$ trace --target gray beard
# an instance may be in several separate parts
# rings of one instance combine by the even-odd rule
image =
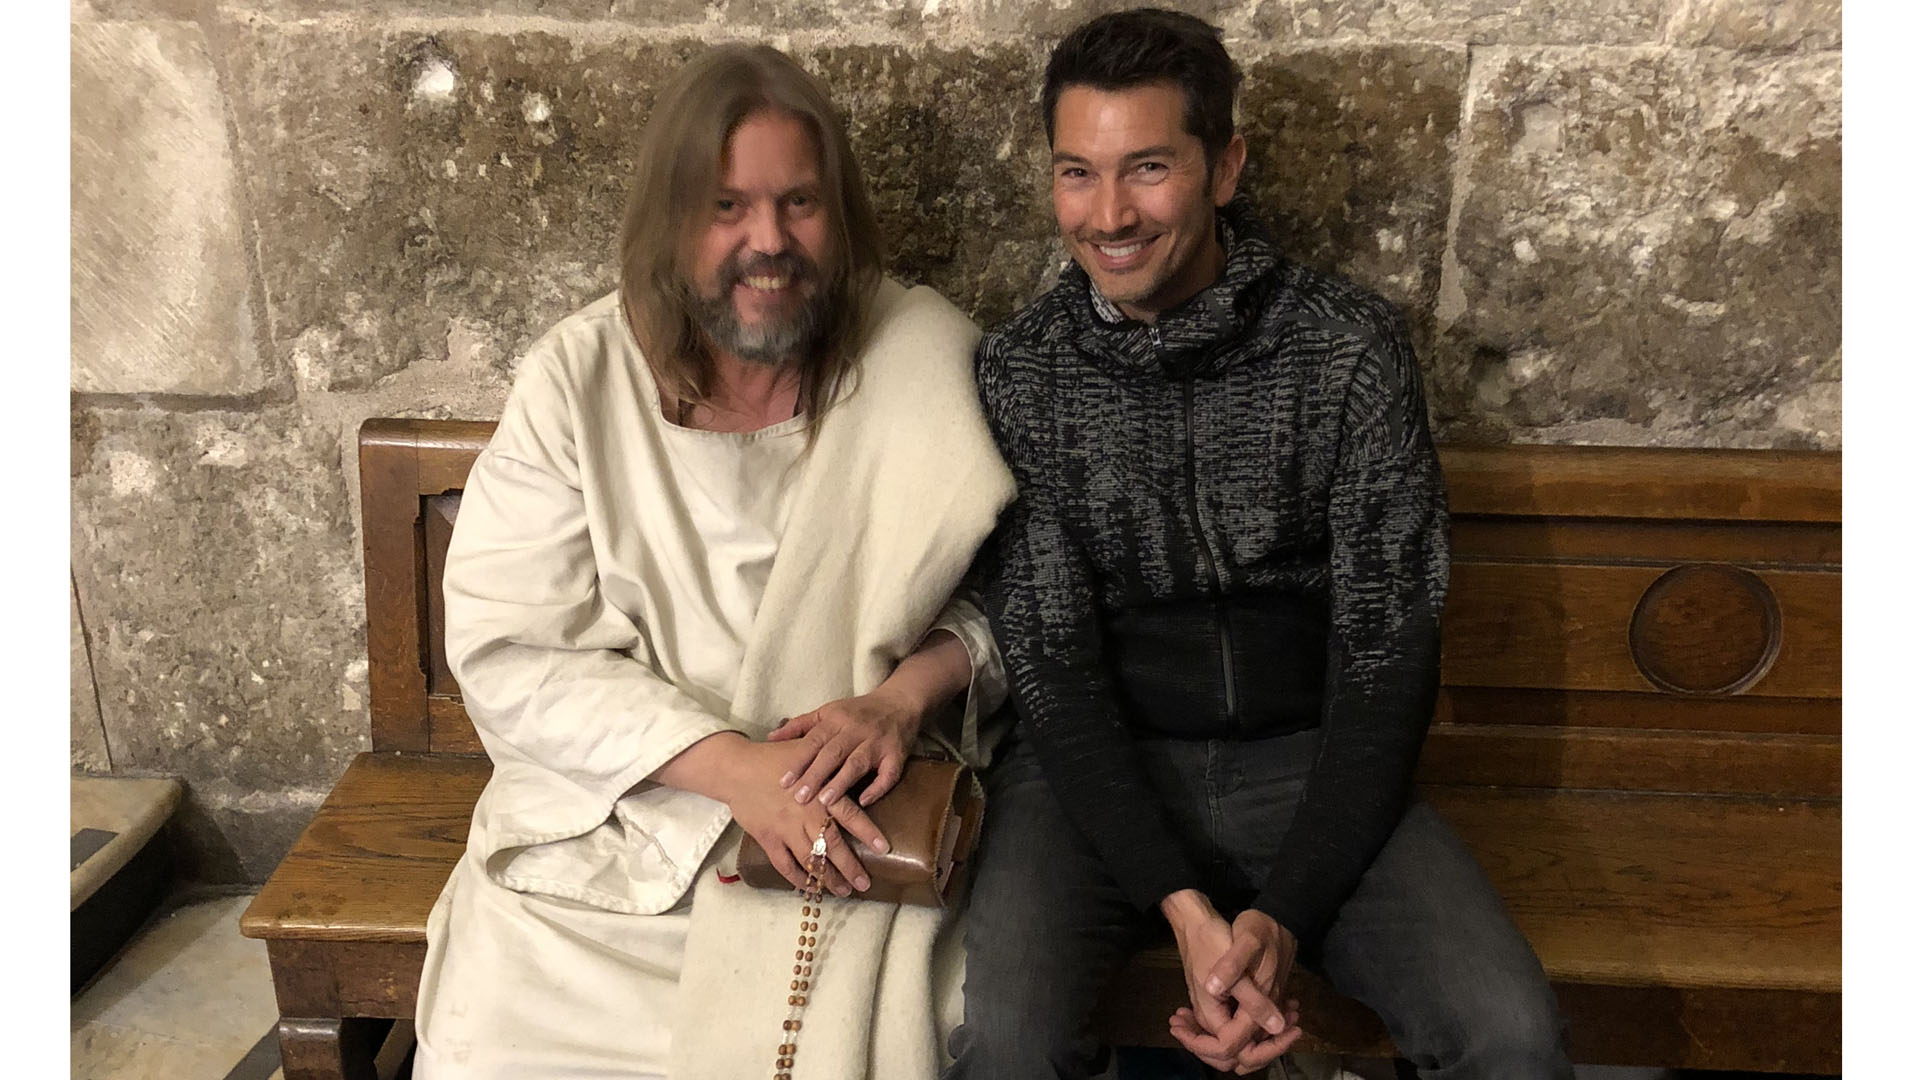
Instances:
[[[731,298],[732,287],[739,276],[729,273],[722,282],[718,295],[710,297],[697,294],[693,295],[692,316],[714,347],[753,364],[775,368],[797,365],[818,342],[827,323],[828,300],[815,275],[809,274],[806,279],[814,288],[791,316],[751,327],[740,322]]]

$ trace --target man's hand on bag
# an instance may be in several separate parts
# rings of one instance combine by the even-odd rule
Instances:
[[[874,777],[859,796],[858,806],[869,806],[894,786],[904,769],[906,759],[926,715],[925,704],[911,695],[882,686],[869,694],[829,702],[810,712],[787,720],[767,736],[770,743],[792,743],[806,752],[778,781],[793,801],[805,805],[816,801],[830,807],[845,801],[842,797],[871,772]]]
[[[824,876],[827,889],[842,897],[870,888],[871,882],[859,858],[843,834],[843,829],[875,851],[887,851],[887,841],[868,816],[853,800],[842,799],[828,805],[814,802],[799,804],[777,784],[778,778],[803,766],[811,751],[801,742],[739,742],[727,802],[735,821],[763,847],[773,866],[797,888],[805,888],[812,848],[825,822],[834,822],[826,831],[828,865]]]

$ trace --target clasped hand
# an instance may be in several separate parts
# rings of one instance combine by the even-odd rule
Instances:
[[[1213,1069],[1245,1075],[1262,1071],[1300,1038],[1297,1001],[1288,1001],[1284,1010],[1275,1004],[1291,970],[1296,946],[1292,934],[1263,912],[1248,909],[1229,924],[1203,898],[1189,911],[1171,917],[1193,1006],[1178,1008],[1169,1019],[1170,1034],[1184,1047]]]

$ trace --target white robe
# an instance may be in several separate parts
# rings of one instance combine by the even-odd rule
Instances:
[[[691,431],[664,422],[653,382],[610,295],[562,322],[528,354],[496,436],[470,475],[445,575],[449,657],[495,772],[476,809],[468,851],[433,913],[419,1008],[420,1076],[739,1076],[771,1071],[798,913],[793,897],[722,885],[706,868],[730,855],[736,834],[723,804],[643,779],[690,744],[723,729],[761,735],[785,716],[874,687],[927,632],[1013,489],[980,420],[971,380],[972,325],[935,294],[886,283],[859,377],[825,414],[811,447],[796,421],[745,436]],[[957,976],[957,935],[934,912],[866,902],[832,903],[800,1057],[800,1076],[931,1075]],[[966,644],[977,675],[968,714],[999,684],[998,660],[977,609],[957,603],[939,620]],[[982,748],[971,722],[956,749],[979,765]]]

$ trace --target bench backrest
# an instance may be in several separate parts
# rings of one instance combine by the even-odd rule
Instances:
[[[1824,452],[1501,446],[1441,448],[1453,519],[1453,572],[1443,627],[1442,695],[1419,775],[1424,783],[1743,794],[1823,799],[1840,795],[1840,455]],[[374,418],[360,432],[372,733],[375,750],[481,754],[444,654],[440,577],[466,474],[493,431],[492,423]]]

